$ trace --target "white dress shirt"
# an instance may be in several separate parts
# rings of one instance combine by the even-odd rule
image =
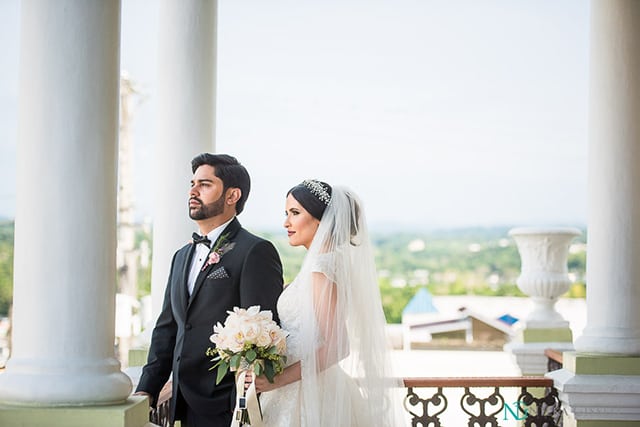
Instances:
[[[211,249],[204,244],[197,244],[195,250],[191,263],[190,273],[188,279],[188,293],[191,295],[195,286],[196,280],[209,254]],[[211,242],[212,248],[218,238],[227,225],[233,220],[233,218],[209,232],[207,236]]]

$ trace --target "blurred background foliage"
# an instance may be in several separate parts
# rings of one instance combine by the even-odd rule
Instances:
[[[508,235],[509,227],[475,228],[414,232],[373,232],[372,237],[379,278],[378,283],[387,320],[391,323],[399,323],[405,306],[420,288],[425,287],[434,295],[524,296],[515,284],[520,270],[520,258],[514,242]],[[7,316],[11,303],[13,284],[13,251],[14,231],[13,222],[1,222],[0,227],[0,316]],[[585,298],[586,288],[585,279],[586,257],[586,230],[573,241],[568,260],[568,267],[573,284],[565,297]],[[284,232],[263,232],[253,230],[274,243],[280,254],[284,266],[285,283],[290,283],[299,269],[305,254],[304,248],[291,247]],[[138,269],[138,295],[142,296],[150,293],[151,269],[149,265]],[[151,234],[141,226],[136,235],[136,246],[146,240],[151,248]]]

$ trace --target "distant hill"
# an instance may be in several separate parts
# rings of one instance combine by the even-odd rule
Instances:
[[[520,257],[514,241],[508,234],[511,226],[497,226],[423,230],[370,230],[375,253],[375,260],[385,313],[390,323],[398,323],[406,305],[420,289],[426,289],[433,295],[523,296],[515,284],[520,271]],[[0,219],[0,316],[7,312],[11,300],[13,272],[13,219]],[[280,254],[284,269],[285,283],[290,283],[300,268],[306,251],[300,247],[291,247],[283,229],[270,231],[252,230],[272,241]],[[584,297],[586,261],[585,245],[576,245],[575,250],[569,254],[568,269],[575,282],[567,296]],[[150,266],[142,268],[139,286],[142,295],[149,292],[150,282]],[[137,242],[144,240],[151,242],[152,237],[141,226]],[[574,243],[585,243],[587,230],[582,229],[582,235],[574,239]]]

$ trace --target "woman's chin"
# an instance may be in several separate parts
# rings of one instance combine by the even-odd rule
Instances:
[[[301,246],[303,244],[298,241],[294,239],[290,238],[289,239],[289,245],[293,247]]]

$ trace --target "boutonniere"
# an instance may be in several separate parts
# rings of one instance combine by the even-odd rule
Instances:
[[[217,264],[221,259],[224,254],[232,250],[235,244],[234,242],[227,242],[228,234],[223,234],[218,240],[214,246],[209,253],[207,260],[200,271],[203,271],[211,265]]]

